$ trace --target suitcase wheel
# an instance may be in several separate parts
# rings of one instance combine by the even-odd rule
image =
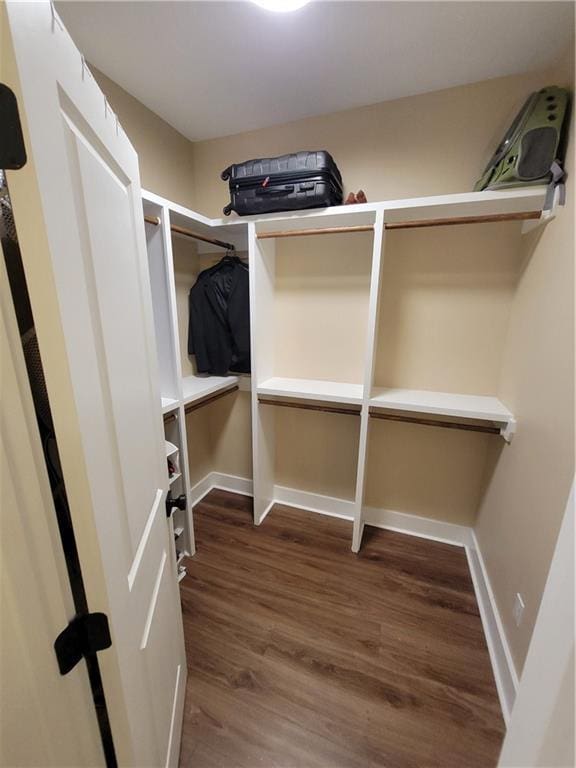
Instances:
[[[229,179],[230,175],[230,167],[227,167],[221,174],[221,178],[223,181],[227,181]]]
[[[225,216],[229,216],[232,210],[232,204],[228,204],[228,205],[224,207],[223,212]]]

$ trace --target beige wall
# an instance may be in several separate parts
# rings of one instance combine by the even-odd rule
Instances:
[[[378,338],[375,360],[375,385],[424,389],[470,394],[497,395],[510,308],[521,269],[521,250],[520,223],[505,223],[387,232],[383,261]]]
[[[293,238],[278,242],[276,246],[276,264],[274,305],[275,343],[274,375],[281,376],[333,380],[362,384],[364,373],[373,236],[365,233],[333,236]]]
[[[366,473],[365,502],[367,506],[392,510],[462,525],[473,525],[481,497],[484,470],[490,438],[478,433],[372,419],[370,425]]]
[[[506,128],[530,91],[548,83],[548,75],[539,73],[501,78],[382,103],[366,107],[308,119],[219,139],[199,142],[194,145],[196,204],[199,211],[212,216],[220,216],[227,201],[227,184],[220,179],[220,172],[230,164],[256,157],[268,156],[306,149],[327,149],[332,153],[341,170],[346,190],[364,189],[371,201],[466,191],[470,190]]]
[[[94,67],[90,66],[91,71],[106,97],[138,154],[142,187],[157,194],[185,206],[194,207],[193,180],[193,144],[153,112]]]
[[[574,145],[569,153],[569,174],[567,205],[549,225],[526,236],[523,242],[523,270],[512,305],[500,385],[501,395],[518,417],[518,432],[514,439],[489,466],[486,492],[479,514],[476,531],[518,671],[522,669],[574,472]],[[522,593],[526,606],[523,623],[517,628],[511,616],[516,592]]]
[[[302,411],[295,409],[275,408],[276,438],[275,479],[277,484],[290,488],[337,497],[352,501],[355,493],[359,438],[360,419],[355,416]]]
[[[251,426],[251,416],[250,393],[241,391],[237,391],[192,412],[186,416],[186,424],[188,444],[188,455],[191,487],[211,472],[219,472],[245,478],[252,479]]]

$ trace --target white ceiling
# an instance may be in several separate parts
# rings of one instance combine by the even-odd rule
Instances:
[[[564,46],[569,45],[573,28],[574,4],[566,2],[316,2],[288,15],[272,13],[244,0],[229,2],[162,2],[57,2],[57,9],[85,58],[191,140],[212,138],[498,76],[542,68],[552,63]]]

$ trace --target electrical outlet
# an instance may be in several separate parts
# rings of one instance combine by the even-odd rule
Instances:
[[[516,626],[519,627],[522,621],[525,604],[521,595],[517,592],[514,604],[513,612],[513,616]]]

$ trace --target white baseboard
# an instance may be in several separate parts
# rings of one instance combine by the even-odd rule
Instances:
[[[472,545],[472,529],[466,526],[446,522],[391,510],[368,507],[364,507],[362,517],[364,524],[442,542],[465,547]]]
[[[210,473],[206,476],[190,489],[189,494],[189,504],[192,508],[201,501],[203,497],[207,495],[213,487],[212,482],[212,473]]]
[[[475,533],[471,530],[472,544],[466,548],[469,567],[481,616],[503,715],[507,726],[518,689],[519,681],[497,605]]]
[[[257,525],[261,525],[264,520],[267,516],[275,504],[277,500],[273,499],[274,500],[270,501],[268,505],[262,514],[259,520],[254,522]]]
[[[253,482],[251,479],[215,472],[211,472],[190,489],[190,503],[192,507],[199,503],[211,490],[216,489],[224,490],[248,496],[253,496]]]
[[[325,515],[351,520],[353,519],[354,502],[323,495],[275,485],[274,488],[274,502]]]
[[[466,553],[484,630],[504,719],[507,725],[518,688],[518,678],[485,566],[473,529],[469,527],[395,511],[370,507],[364,507],[363,512],[363,524],[463,547]],[[353,521],[354,502],[323,495],[275,485],[273,501],[269,505],[258,524],[261,524],[276,502],[316,513]],[[197,504],[211,489],[216,488],[249,496],[253,495],[253,483],[251,479],[221,473],[211,472],[190,490],[192,505]]]
[[[210,475],[212,485],[211,487],[236,493],[247,496],[253,496],[253,481],[247,478],[216,472],[212,472]]]

